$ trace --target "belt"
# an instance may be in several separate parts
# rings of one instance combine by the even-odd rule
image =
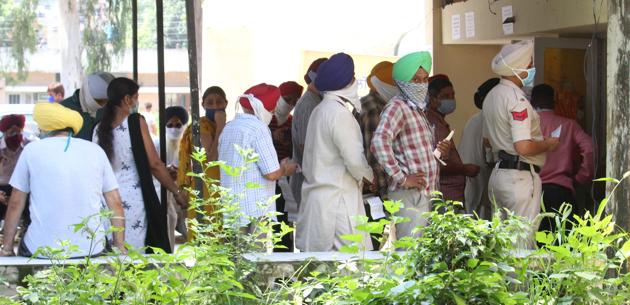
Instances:
[[[501,160],[499,163],[499,168],[504,169],[513,169],[527,171],[531,171],[531,167],[534,167],[533,168],[536,173],[540,173],[540,169],[541,170],[539,166],[519,161],[513,162],[515,161],[511,161]]]

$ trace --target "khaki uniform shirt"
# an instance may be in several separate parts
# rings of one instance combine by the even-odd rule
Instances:
[[[539,116],[529,102],[521,88],[510,81],[505,79],[501,79],[500,83],[491,90],[486,97],[483,107],[484,128],[483,131],[484,138],[489,140],[496,158],[500,149],[513,155],[518,155],[514,147],[514,143],[525,140],[543,141],[543,137],[541,132]],[[540,166],[544,166],[546,153],[533,156],[520,156],[521,161]]]

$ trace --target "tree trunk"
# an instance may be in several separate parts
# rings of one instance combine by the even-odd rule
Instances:
[[[608,5],[609,12],[607,40],[607,100],[608,104],[607,111],[607,176],[620,179],[630,168],[630,54],[630,4],[625,0],[609,0]],[[617,189],[607,206],[607,212],[613,216],[616,223],[626,231],[630,231],[630,179],[626,179]],[[609,185],[608,192],[612,190],[613,185]]]
[[[82,54],[78,0],[59,0],[60,10],[60,17],[61,25],[60,29],[61,47],[61,82],[65,88],[66,96],[72,95],[76,89],[80,87],[81,82],[83,75],[83,69],[81,61],[81,52]]]

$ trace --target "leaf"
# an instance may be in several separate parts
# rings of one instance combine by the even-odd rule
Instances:
[[[339,251],[342,253],[351,254],[355,254],[359,252],[359,248],[357,245],[353,245],[347,246],[349,245],[345,245],[341,247]]]
[[[630,177],[630,171],[628,171],[624,173],[621,180],[623,180],[629,177]]]
[[[263,187],[259,184],[251,182],[247,182],[245,185],[246,188],[249,189],[258,189]]]
[[[467,304],[465,300],[461,297],[457,295],[457,294],[453,292],[452,294],[455,301],[457,305],[465,305]]]
[[[593,272],[576,272],[575,274],[580,277],[590,281],[591,280],[593,280],[600,277],[595,273]]]
[[[364,235],[362,234],[344,234],[346,235],[341,235],[341,238],[345,240],[351,241],[356,243],[360,243],[363,241],[364,237]]]
[[[606,182],[618,184],[620,181],[614,178],[606,177],[602,178],[601,178],[593,180],[595,182]]]

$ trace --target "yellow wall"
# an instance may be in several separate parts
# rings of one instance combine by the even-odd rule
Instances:
[[[434,0],[433,22],[434,28],[434,35],[433,56],[434,63],[433,74],[438,74],[442,73],[448,75],[453,84],[456,93],[457,107],[456,111],[445,118],[455,132],[455,142],[459,143],[464,126],[470,117],[479,111],[474,104],[473,96],[478,86],[488,79],[496,76],[491,72],[490,63],[493,57],[499,52],[501,45],[446,45],[442,43],[441,22],[441,9],[439,0]]]
[[[443,11],[443,20],[439,23],[434,23],[435,27],[443,27],[445,34],[443,38],[445,43],[492,43],[501,40],[517,39],[528,36],[541,36],[545,33],[553,35],[576,31],[588,33],[592,30],[594,20],[593,13],[593,0],[502,0],[494,1],[489,5],[489,0],[468,0],[468,1],[446,6]],[[514,28],[514,35],[504,36],[502,25],[502,7],[511,5],[515,19]],[[466,38],[464,12],[474,12],[475,18],[475,38]],[[461,40],[452,40],[452,15],[461,15]],[[596,12],[599,17],[599,23],[607,23],[607,1],[596,1]]]

